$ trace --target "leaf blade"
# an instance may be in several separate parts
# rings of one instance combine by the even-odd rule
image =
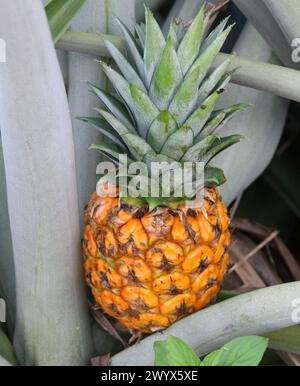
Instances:
[[[55,44],[69,27],[72,21],[77,14],[86,2],[88,0],[52,0],[46,4],[45,9],[53,39]]]

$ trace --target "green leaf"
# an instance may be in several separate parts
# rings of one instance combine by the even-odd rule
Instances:
[[[107,123],[103,118],[99,117],[81,117],[77,119],[79,119],[84,122],[91,124],[94,127],[102,134],[108,138],[111,141],[117,145],[126,153],[127,151],[126,147],[125,147],[123,142],[115,135],[111,132],[112,130],[111,126],[107,124]]]
[[[121,52],[108,40],[104,40],[107,48],[112,57],[119,68],[124,77],[129,83],[133,83],[147,93],[144,83],[131,65]]]
[[[162,148],[169,136],[175,132],[178,128],[177,123],[170,113],[167,111],[162,111],[158,116],[153,122],[150,127],[147,137],[147,141],[153,148],[156,152],[160,152]]]
[[[114,70],[105,63],[101,61],[97,61],[101,66],[104,72],[112,84],[118,94],[122,99],[126,105],[131,109],[129,110],[133,110],[133,105],[129,84],[118,72]]]
[[[194,61],[197,57],[199,53],[200,48],[205,29],[204,18],[204,13],[206,5],[204,4],[201,8],[198,14],[186,33],[177,51],[179,60],[183,74],[185,75]]]
[[[170,336],[164,341],[157,341],[154,343],[155,359],[155,366],[199,366],[201,362],[197,355],[194,352],[185,342],[178,338],[174,336]]]
[[[178,37],[176,31],[176,25],[173,19],[170,25],[170,29],[169,30],[167,39],[169,39],[169,37],[172,41],[174,49],[177,50],[179,42],[178,41]]]
[[[194,141],[195,143],[199,142],[210,135],[213,134],[223,121],[226,116],[226,113],[221,112],[214,117],[208,121],[197,137],[196,137]]]
[[[194,72],[187,77],[179,88],[174,97],[170,105],[169,110],[176,120],[179,126],[182,125],[193,110],[197,102],[197,95],[199,86],[202,79],[204,75],[202,73],[200,67],[197,67]]]
[[[200,49],[200,53],[202,53],[217,39],[224,30],[228,21],[230,17],[229,15],[228,17],[223,20],[208,36],[204,41]]]
[[[72,21],[77,14],[80,10],[82,6],[86,3],[87,0],[53,0],[48,2],[45,8],[46,13],[48,20],[54,43],[56,43],[64,33],[69,27]]]
[[[136,131],[131,121],[131,119],[126,108],[125,108],[124,104],[119,101],[116,97],[100,88],[89,83],[90,86],[92,91],[102,102],[116,118],[122,122],[131,132],[135,133]]]
[[[161,30],[152,13],[147,7],[145,7],[146,11],[146,37],[145,44],[144,59],[146,74],[146,81],[148,86],[150,86],[151,80],[156,67],[159,61],[165,46],[165,40]]]
[[[203,360],[202,364],[205,366],[256,366],[260,363],[268,345],[268,339],[263,337],[255,336],[249,336],[247,337],[243,337],[237,338],[226,344],[219,350],[209,355]]]
[[[204,81],[199,90],[198,97],[198,105],[202,104],[204,100],[208,97],[215,88],[221,79],[222,79],[226,72],[230,63],[230,59],[228,59],[225,61],[213,71],[213,73]]]
[[[215,143],[211,150],[210,149],[200,161],[205,162],[205,164],[208,164],[215,156],[229,147],[239,142],[243,137],[239,135],[231,135],[231,136],[220,138],[220,140]]]
[[[143,81],[145,78],[144,63],[138,46],[134,37],[131,32],[123,22],[118,18],[116,19],[122,31],[128,47],[130,53],[135,63],[140,76]]]
[[[193,129],[194,137],[197,137],[200,132],[208,120],[215,106],[226,86],[230,80],[230,76],[228,76],[215,92],[212,93],[194,113],[190,117],[185,124]]]
[[[221,49],[229,34],[233,26],[230,26],[215,39],[200,55],[199,57],[192,66],[188,73],[189,74],[191,74],[196,68],[200,68],[201,70],[201,74],[203,74],[203,79],[214,60],[217,55]]]
[[[178,59],[177,55],[173,46],[172,38],[170,36],[167,41],[166,45],[161,58],[157,66],[153,76],[150,88],[150,96],[151,100],[155,101],[156,106],[161,110],[167,109],[176,89],[181,82],[182,84],[183,78],[181,68]]]
[[[187,126],[183,126],[175,132],[168,138],[161,151],[161,153],[176,160],[180,160],[182,157],[193,144],[194,137],[193,132],[191,128]]]
[[[133,134],[119,121],[111,114],[104,110],[98,109],[97,110],[112,127],[121,137],[127,146],[129,150],[132,155],[136,160],[141,161],[147,152],[154,152],[150,145],[147,142],[137,135]]]
[[[270,340],[269,347],[278,350],[295,353],[296,354],[300,354],[300,325],[297,325],[279,330],[274,331],[265,335],[264,336]]]
[[[209,166],[206,166],[205,168],[204,177],[205,175],[204,182],[205,187],[214,187],[223,185],[226,181],[226,178],[222,170],[218,168]]]
[[[199,162],[202,158],[213,146],[216,142],[220,143],[220,139],[218,136],[214,135],[210,135],[194,145],[186,152],[182,158],[183,163],[184,162]]]
[[[133,111],[137,124],[138,129],[143,138],[146,138],[148,130],[151,124],[154,120],[159,114],[159,110],[157,108],[150,99],[146,93],[145,93],[132,83],[130,86],[131,97],[133,104]]]
[[[92,150],[96,150],[105,155],[109,157],[112,161],[117,162],[119,159],[119,154],[122,154],[122,150],[117,146],[111,143],[110,143],[103,141],[102,140],[101,144],[92,144],[89,149]]]
[[[136,24],[135,29],[139,39],[141,46],[144,51],[145,47],[146,31],[146,27],[144,23],[139,23],[141,24]]]

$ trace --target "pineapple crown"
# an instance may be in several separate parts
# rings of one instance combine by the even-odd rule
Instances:
[[[223,150],[240,141],[241,136],[237,135],[222,137],[218,136],[218,129],[230,120],[239,111],[249,107],[245,104],[239,104],[220,110],[213,109],[233,74],[228,72],[230,61],[226,60],[209,75],[209,70],[233,26],[226,27],[228,19],[223,20],[209,35],[207,32],[211,14],[205,12],[204,5],[189,27],[175,19],[171,24],[168,36],[165,38],[151,11],[146,6],[145,17],[146,22],[136,25],[137,40],[121,20],[117,19],[125,39],[128,52],[127,58],[110,40],[105,40],[106,47],[119,69],[119,73],[103,62],[99,62],[103,70],[116,92],[116,95],[91,84],[91,90],[101,101],[105,108],[97,109],[99,117],[81,117],[83,121],[90,123],[100,131],[104,137],[101,144],[90,146],[116,162],[120,153],[127,154],[129,161],[142,161],[149,165],[152,161],[176,164],[180,169],[184,162],[202,162],[206,165],[204,183],[206,187],[214,187],[222,184],[226,181],[222,170],[208,165],[210,161]],[[162,196],[155,205],[168,204]],[[149,202],[150,198],[145,194],[144,200]],[[171,197],[168,202],[179,200]],[[202,185],[197,189],[203,189]]]

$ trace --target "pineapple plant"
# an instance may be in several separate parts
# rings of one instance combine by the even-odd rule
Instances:
[[[130,329],[148,333],[164,329],[177,320],[206,306],[213,302],[218,293],[229,263],[228,247],[230,240],[228,212],[216,188],[226,181],[222,170],[211,165],[212,158],[241,139],[239,135],[220,137],[217,130],[239,112],[248,107],[245,103],[218,110],[215,106],[233,74],[228,71],[229,61],[225,61],[211,73],[209,71],[212,63],[222,47],[232,27],[227,27],[226,19],[209,34],[210,13],[203,6],[192,23],[188,25],[176,19],[172,22],[167,39],[163,34],[151,11],[146,8],[146,22],[136,25],[137,40],[122,22],[118,19],[128,50],[127,57],[107,39],[106,46],[120,72],[101,61],[100,65],[117,93],[111,93],[91,84],[91,89],[101,100],[102,106],[97,117],[82,117],[81,119],[97,128],[104,135],[101,144],[90,146],[117,162],[119,154],[126,153],[130,162],[141,161],[149,167],[152,162],[162,162],[182,169],[185,162],[203,162],[205,166],[204,184],[196,185],[198,190],[202,190],[204,198],[202,206],[190,208],[185,205],[184,200],[174,196],[165,197],[163,193],[158,197],[152,197],[147,191],[139,198],[121,195],[121,186],[115,187],[116,195],[111,194],[113,186],[105,176],[100,181],[104,194],[93,193],[85,208],[83,248],[85,276],[97,305],[106,313]],[[162,180],[169,169],[161,171]]]

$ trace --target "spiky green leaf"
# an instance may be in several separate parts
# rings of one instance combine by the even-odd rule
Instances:
[[[134,127],[131,121],[131,119],[126,108],[125,108],[124,104],[119,101],[115,96],[96,86],[91,84],[89,84],[91,88],[91,90],[101,101],[115,117],[123,123],[130,131],[134,133],[136,132]]]
[[[183,126],[170,136],[164,145],[162,149],[161,153],[176,160],[180,160],[182,157],[193,144],[194,137],[193,132],[191,128],[187,126]]]
[[[146,35],[144,55],[144,59],[146,74],[146,82],[148,86],[150,86],[151,80],[156,67],[159,61],[165,46],[165,39],[160,28],[153,15],[151,11],[145,6],[146,12]]]
[[[122,151],[119,147],[111,143],[110,143],[103,141],[102,140],[101,144],[92,144],[90,147],[91,150],[96,150],[105,155],[109,157],[112,161],[117,163],[119,159],[119,155]]]
[[[155,103],[157,107],[161,110],[167,109],[177,87],[183,80],[182,72],[178,58],[173,45],[172,39],[170,36],[167,41],[166,45],[161,58],[156,68],[151,82],[150,91],[150,97]]]
[[[233,26],[230,26],[217,37],[200,55],[199,57],[194,63],[188,73],[189,74],[191,74],[197,68],[201,68],[200,72],[203,76],[203,80],[206,75],[208,70],[212,64],[217,55],[221,49]]]
[[[190,148],[184,155],[182,159],[183,162],[188,162],[186,161],[193,162],[197,162],[201,161],[202,157],[212,148],[215,143],[220,141],[219,137],[215,135],[210,135]]]
[[[112,134],[112,129],[103,118],[99,117],[79,117],[80,120],[89,124],[96,128],[97,130],[111,141],[117,145],[122,149],[122,151],[126,153],[127,151],[126,147],[122,141],[113,133]]]
[[[135,63],[137,69],[142,80],[146,79],[145,78],[144,63],[138,46],[134,37],[131,32],[127,27],[121,20],[117,18],[117,21],[122,31],[127,44],[127,46]]]
[[[155,154],[155,153],[151,146],[144,140],[140,137],[136,135],[130,133],[126,133],[123,138],[127,145],[130,149],[131,152],[135,157],[138,161],[143,161],[145,156],[148,154]]]
[[[196,143],[202,140],[212,134],[213,134],[223,121],[226,116],[226,113],[222,112],[219,113],[208,121],[201,131],[197,137],[196,137],[194,142]]]
[[[148,130],[150,126],[155,119],[159,115],[159,111],[148,96],[148,95],[141,90],[134,84],[130,84],[131,99],[133,103],[133,111],[137,124],[138,129],[142,137],[146,138]]]
[[[191,75],[186,78],[179,88],[174,97],[170,105],[169,110],[176,120],[179,126],[181,126],[194,109],[197,102],[197,98],[198,98],[197,94],[200,82],[201,82],[201,77],[200,68],[197,68]]]
[[[129,84],[118,72],[114,70],[105,63],[101,61],[97,61],[101,66],[104,72],[108,78],[118,94],[122,99],[124,102],[124,104],[128,106],[131,110],[133,109],[133,105]]]
[[[216,103],[219,99],[230,79],[229,75],[222,83],[215,92],[213,92],[193,114],[188,119],[185,124],[190,127],[193,131],[195,137],[197,137],[201,130],[204,126],[208,120],[214,108]]]
[[[189,28],[181,42],[178,49],[178,57],[182,70],[183,74],[186,74],[189,69],[197,57],[198,56],[202,40],[205,30],[204,17],[205,5],[203,5],[200,10],[198,14]]]
[[[175,120],[172,116],[168,111],[162,111],[158,116],[153,122],[150,127],[149,132],[148,130],[147,140],[156,152],[160,152],[164,144],[167,140],[178,128],[177,122]]]
[[[204,157],[202,157],[201,162],[203,162],[207,164],[218,154],[229,147],[239,142],[243,137],[239,135],[232,135],[230,136],[221,138],[220,140],[216,142],[212,148],[206,153]]]
[[[170,29],[169,30],[167,39],[169,39],[169,37],[172,41],[174,49],[177,50],[178,48],[179,43],[178,38],[176,31],[176,25],[173,19],[170,25]]]
[[[69,27],[72,21],[77,14],[80,10],[87,0],[52,0],[47,2],[45,9],[53,39],[54,43],[56,43]]]
[[[204,41],[200,49],[200,53],[202,53],[217,39],[224,30],[227,24],[230,17],[229,15],[228,17],[223,20],[207,37]]]
[[[230,63],[230,62],[229,58],[228,60],[224,61],[221,65],[217,67],[215,71],[204,81],[199,90],[198,97],[198,104],[200,105],[211,93],[215,88],[220,81],[224,76],[227,70]]]
[[[143,82],[135,70],[121,52],[108,40],[104,40],[107,48],[112,57],[126,80],[130,83],[136,84],[141,89],[146,92],[146,88]]]

